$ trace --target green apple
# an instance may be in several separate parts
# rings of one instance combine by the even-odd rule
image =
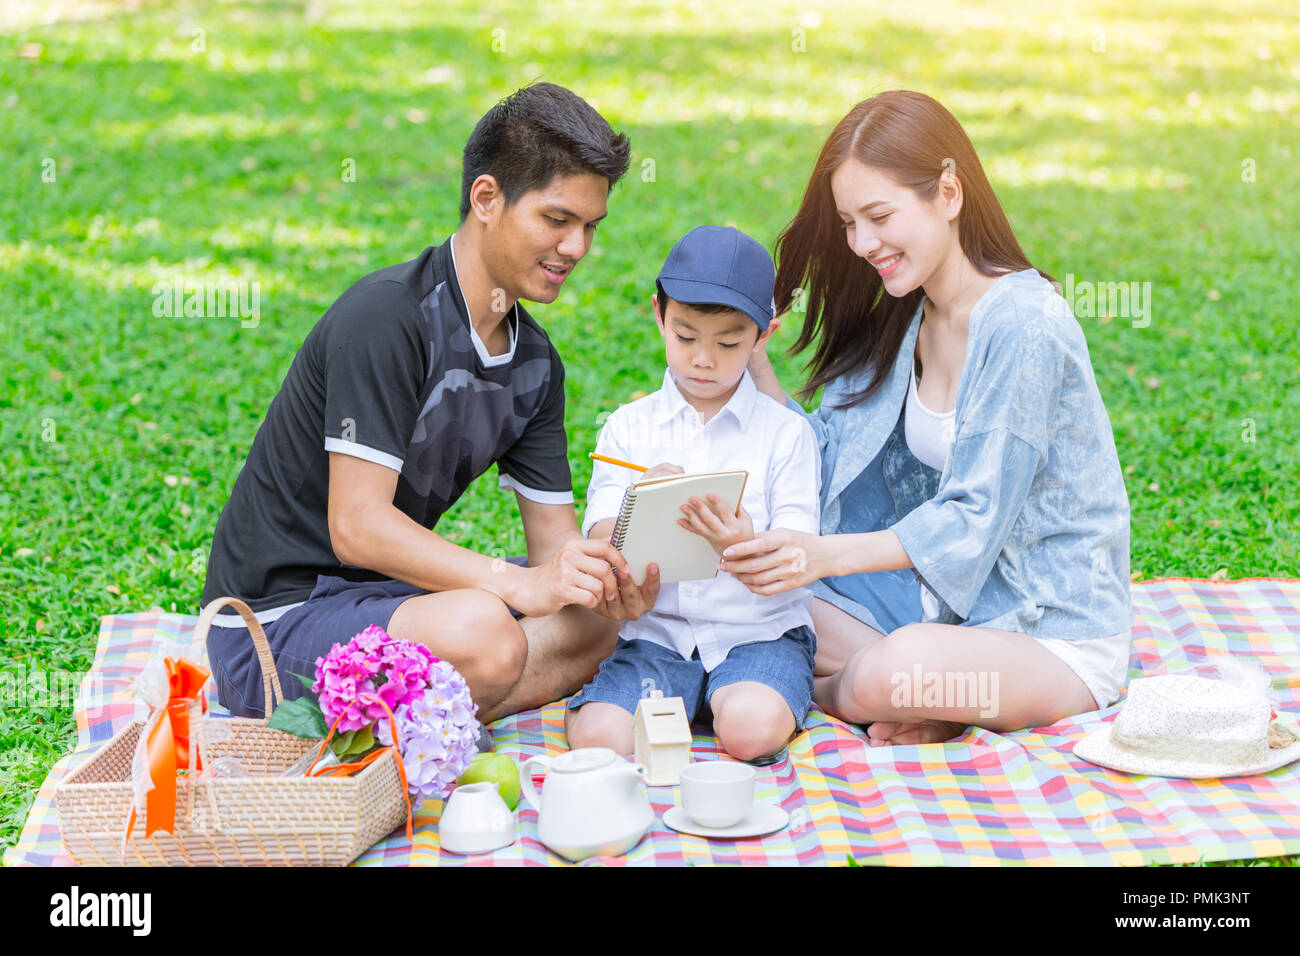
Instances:
[[[512,811],[517,807],[521,793],[519,778],[519,771],[513,760],[507,756],[492,751],[475,756],[467,770],[457,779],[457,785],[465,785],[483,781],[499,783],[498,792],[507,805]]]

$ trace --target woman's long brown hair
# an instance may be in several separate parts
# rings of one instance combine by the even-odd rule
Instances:
[[[912,188],[924,202],[933,199],[945,168],[953,168],[963,187],[963,204],[958,216],[959,239],[963,252],[982,275],[1031,268],[990,185],[968,137],[953,115],[934,99],[922,93],[898,90],[881,93],[856,105],[835,127],[819,154],[800,208],[776,242],[777,271],[774,295],[778,314],[788,311],[799,289],[805,290],[806,315],[799,337],[789,352],[796,354],[815,342],[814,352],[806,367],[812,375],[800,394],[805,399],[832,379],[869,367],[873,372],[869,385],[837,407],[844,408],[860,403],[882,386],[924,292],[920,287],[899,299],[884,291],[878,271],[849,248],[832,195],[830,177],[847,158],[884,171],[898,184]]]

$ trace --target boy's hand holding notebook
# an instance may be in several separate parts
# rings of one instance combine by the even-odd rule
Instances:
[[[755,535],[753,520],[742,505],[734,508],[728,502],[714,494],[707,494],[703,500],[693,496],[684,514],[678,521],[679,525],[708,540],[716,553],[722,557],[726,549],[735,544],[752,540]]]
[[[643,478],[628,487],[610,541],[626,558],[634,582],[639,586],[644,583],[649,564],[659,564],[662,584],[715,577],[720,563],[720,557],[708,539],[678,524],[684,507],[693,496],[705,500],[710,493],[729,503],[741,501],[748,473],[742,470],[716,473],[662,475]]]

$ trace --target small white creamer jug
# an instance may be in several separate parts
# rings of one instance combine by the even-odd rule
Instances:
[[[456,854],[477,854],[490,852],[512,844],[516,837],[515,819],[499,792],[499,785],[494,781],[485,781],[456,787],[448,798],[439,821],[439,838],[441,849]]]

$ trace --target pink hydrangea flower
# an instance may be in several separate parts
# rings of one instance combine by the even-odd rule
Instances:
[[[339,733],[371,727],[380,743],[390,747],[394,741],[387,714],[392,711],[397,729],[397,742],[416,809],[427,796],[443,797],[475,756],[479,731],[476,706],[464,679],[450,663],[438,659],[423,644],[395,639],[373,624],[344,645],[336,644],[317,663],[313,687],[328,727],[337,721]]]
[[[339,718],[338,731],[345,732],[360,729],[386,718],[387,714],[380,700],[393,711],[415,699],[430,685],[431,669],[438,660],[424,645],[393,638],[377,625],[371,625],[345,645],[335,644],[327,654],[318,660],[312,690],[317,693],[322,712],[329,727]]]

